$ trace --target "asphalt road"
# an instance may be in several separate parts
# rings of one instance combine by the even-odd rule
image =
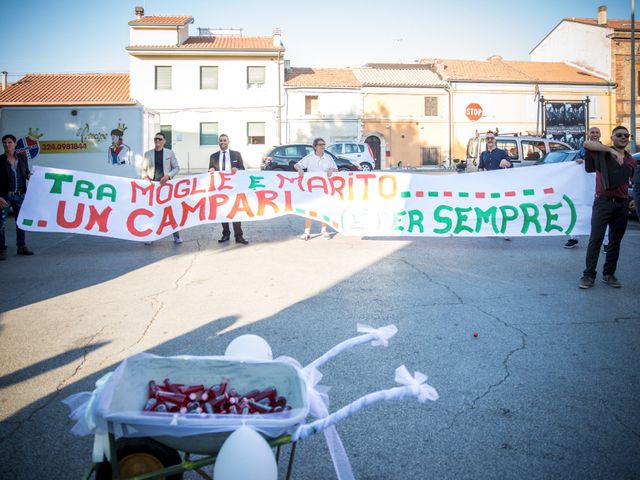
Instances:
[[[35,257],[15,257],[12,219],[8,224],[9,256],[0,266],[3,279],[0,295],[0,456],[2,479],[78,479],[90,464],[92,438],[72,436],[68,410],[60,401],[73,393],[91,390],[95,381],[129,355],[145,350],[158,354],[222,354],[229,341],[242,333],[255,333],[269,340],[275,355],[290,355],[305,365],[341,341],[356,335],[357,322],[378,326],[394,324],[400,329],[387,348],[363,346],[345,353],[324,367],[323,384],[330,385],[331,411],[371,391],[394,386],[394,370],[400,365],[426,373],[441,399],[423,404],[413,400],[375,405],[339,424],[338,428],[357,479],[575,479],[640,479],[640,354],[640,308],[638,268],[640,264],[640,228],[632,221],[623,243],[618,275],[624,286],[617,291],[599,282],[588,292],[576,288],[584,263],[586,239],[574,250],[563,250],[563,238],[431,238],[397,240],[335,236],[330,242],[314,237],[307,243],[297,239],[304,221],[295,217],[244,224],[249,246],[217,244],[221,227],[208,225],[184,231],[185,244],[176,247],[168,238],[150,245],[78,235],[26,234]],[[310,480],[336,478],[322,434],[299,443],[292,478]]]

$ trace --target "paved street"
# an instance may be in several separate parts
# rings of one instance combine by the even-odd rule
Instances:
[[[423,405],[414,400],[376,405],[337,425],[357,479],[640,479],[640,357],[637,346],[640,340],[640,227],[632,221],[623,243],[618,275],[624,286],[617,291],[599,282],[588,292],[576,288],[585,261],[586,237],[575,250],[563,250],[564,238],[431,238],[397,240],[335,236],[330,242],[316,237],[305,243],[297,239],[304,221],[294,216],[270,221],[243,224],[250,246],[219,245],[220,226],[207,225],[184,231],[184,245],[176,246],[167,238],[149,246],[131,242],[76,235],[27,233],[28,244],[37,254],[31,258],[15,256],[13,218],[8,225],[9,256],[0,266],[3,282],[0,292],[0,457],[3,479],[78,479],[90,464],[93,437],[75,437],[62,399],[74,393],[91,390],[95,381],[129,355],[145,350],[158,354],[222,354],[229,341],[239,334],[255,333],[269,340],[275,355],[290,355],[305,365],[341,341],[356,335],[357,322],[378,326],[394,323],[400,330],[387,348],[363,346],[345,353],[324,367],[322,383],[331,386],[332,411],[367,393],[394,386],[394,370],[400,365],[426,373],[441,397]],[[320,480],[336,478],[322,434],[305,439],[297,448],[293,479]]]

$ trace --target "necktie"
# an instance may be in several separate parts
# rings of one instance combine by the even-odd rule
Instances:
[[[226,151],[223,151],[222,154],[222,166],[221,171],[225,171],[226,169]]]

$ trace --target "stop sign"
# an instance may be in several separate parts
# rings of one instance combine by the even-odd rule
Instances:
[[[466,108],[466,116],[472,121],[476,121],[480,119],[482,117],[483,111],[482,107],[477,103],[470,103]]]

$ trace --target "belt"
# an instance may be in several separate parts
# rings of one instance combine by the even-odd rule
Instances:
[[[596,195],[596,199],[601,200],[603,200],[614,203],[624,203],[628,201],[628,200],[629,199],[620,197],[600,196]]]

